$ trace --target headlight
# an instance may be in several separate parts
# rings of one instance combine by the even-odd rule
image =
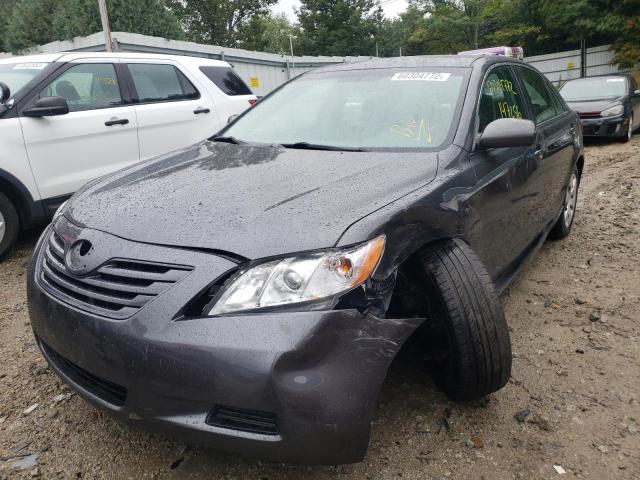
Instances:
[[[619,115],[623,113],[624,109],[623,105],[619,104],[621,105],[615,105],[606,109],[601,112],[601,116],[606,117]]]
[[[64,213],[64,210],[67,204],[68,204],[68,200],[67,200],[61,204],[55,212],[53,218],[54,221],[56,219]]]
[[[333,249],[272,261],[254,266],[243,272],[226,287],[208,313],[213,315],[315,301],[334,300],[338,296],[363,284],[374,272],[383,253],[386,237],[382,235],[361,245],[346,249]]]

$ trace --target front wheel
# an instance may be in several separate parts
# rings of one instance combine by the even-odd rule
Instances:
[[[567,187],[564,205],[562,213],[549,233],[548,238],[555,240],[559,240],[569,236],[575,216],[575,212],[577,204],[577,199],[579,184],[579,175],[577,166],[574,166]]]
[[[626,143],[632,139],[633,131],[633,123],[634,121],[633,114],[631,114],[629,120],[629,124],[628,126],[626,135],[622,138],[622,141]]]
[[[13,204],[6,195],[0,192],[0,259],[9,251],[17,238],[19,230],[19,217]]]
[[[429,246],[418,254],[420,271],[428,306],[427,319],[430,328],[424,332],[423,345],[431,353],[427,366],[436,384],[453,400],[464,401],[482,397],[498,390],[506,384],[510,376],[512,359],[510,337],[504,313],[491,279],[480,260],[466,243],[458,240],[450,240]]]

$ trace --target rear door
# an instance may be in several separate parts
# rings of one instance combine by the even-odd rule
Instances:
[[[540,203],[536,206],[539,210],[539,227],[541,231],[555,220],[564,203],[566,188],[573,165],[575,149],[574,145],[579,134],[577,116],[569,110],[548,81],[538,72],[531,68],[517,65],[516,69],[522,82],[529,107],[532,111],[536,125],[544,138],[542,151],[538,164],[538,172],[540,188]]]
[[[70,64],[62,71],[57,71],[54,77],[24,105],[29,106],[39,98],[49,96],[60,96],[65,98],[69,106],[69,113],[65,115],[34,118],[20,117],[27,155],[42,198],[47,199],[71,194],[89,181],[139,161],[136,115],[133,108],[126,100],[126,93],[116,72],[116,63],[112,61],[84,59]]]
[[[194,79],[170,61],[163,63],[156,60],[137,60],[127,62],[138,125],[140,156],[143,160],[188,146],[206,139],[216,131],[212,125],[218,125],[217,113],[213,107],[213,103],[204,89],[197,88]]]

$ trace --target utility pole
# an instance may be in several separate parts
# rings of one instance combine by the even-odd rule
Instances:
[[[293,49],[292,36],[293,38],[292,34],[289,33],[289,40],[290,46],[291,60],[293,75],[294,78],[295,76],[295,66]]]
[[[106,4],[106,0],[98,0],[99,9],[101,18],[102,26],[103,31],[105,39],[105,47],[107,52],[112,52],[112,45],[111,32],[109,24],[108,14]]]
[[[378,44],[377,40],[375,44],[376,50],[376,57],[379,57]]]

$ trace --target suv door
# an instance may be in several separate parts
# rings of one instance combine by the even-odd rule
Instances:
[[[135,109],[138,121],[138,133],[141,159],[146,159],[182,148],[204,140],[214,134],[218,123],[217,114],[213,109],[213,103],[208,97],[205,91],[200,92],[191,80],[176,65],[154,61],[138,60],[126,63],[131,79]]]
[[[509,274],[509,268],[534,240],[536,227],[535,209],[541,200],[536,183],[537,154],[535,144],[528,147],[499,148],[485,149],[477,145],[471,155],[471,163],[477,179],[477,190],[471,199],[472,207],[477,213],[478,219],[472,231],[470,242],[487,267],[494,281],[499,282],[503,276]],[[478,101],[477,112],[477,138],[489,123],[500,118],[513,118],[530,119],[523,94],[510,65],[499,65],[490,69],[485,76]]]
[[[139,157],[136,119],[133,107],[126,104],[114,63],[85,60],[80,63],[70,63],[64,71],[59,72],[25,104],[30,107],[39,97],[61,96],[68,102],[69,113],[65,115],[38,117],[34,118],[19,116],[28,157],[42,199],[70,195],[90,180],[110,173],[138,161]]]
[[[538,173],[541,179],[540,184],[541,201],[539,205],[540,230],[550,226],[554,222],[564,203],[567,184],[574,163],[575,144],[580,141],[577,115],[569,110],[564,102],[554,90],[553,86],[539,73],[531,68],[517,65],[516,69],[526,92],[527,103],[533,114],[536,125],[543,137],[541,154],[539,158]]]

